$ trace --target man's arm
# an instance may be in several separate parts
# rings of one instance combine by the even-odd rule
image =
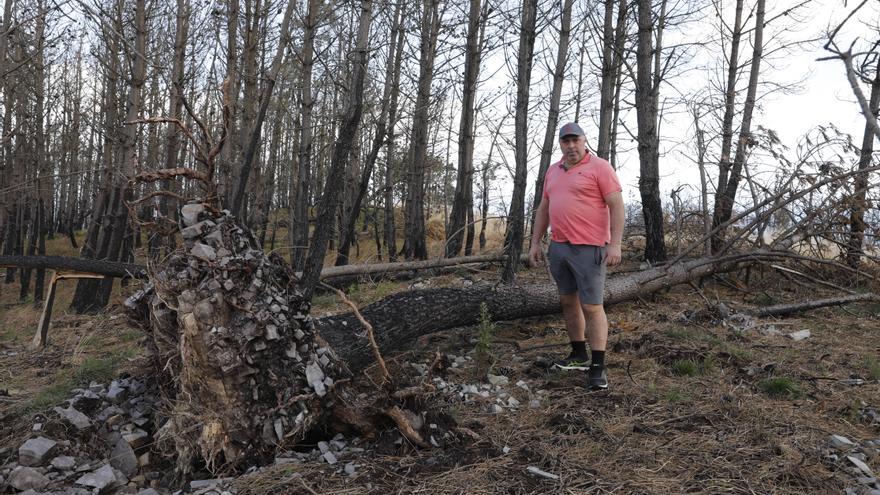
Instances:
[[[621,248],[622,244],[622,237],[625,219],[625,210],[621,192],[608,193],[604,198],[609,209],[610,217],[610,225],[611,241],[607,248],[607,252],[606,257],[607,261],[607,265],[611,266],[619,264],[622,258]]]
[[[542,239],[549,225],[549,199],[544,197],[535,213],[535,218],[532,230],[532,237],[529,252],[529,259],[532,266],[536,266],[544,260],[543,248],[541,244]]]

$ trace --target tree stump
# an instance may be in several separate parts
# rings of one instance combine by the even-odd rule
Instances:
[[[296,286],[292,271],[278,255],[265,255],[249,230],[238,225],[228,212],[213,212],[199,204],[183,207],[182,223],[183,246],[162,262],[148,267],[149,283],[125,303],[131,317],[146,328],[160,369],[165,373],[164,388],[169,403],[168,420],[157,432],[157,442],[175,454],[179,473],[188,473],[201,458],[213,472],[221,468],[234,469],[270,461],[278,449],[294,443],[332,410],[335,383],[350,373],[329,347],[317,338],[308,308]]]

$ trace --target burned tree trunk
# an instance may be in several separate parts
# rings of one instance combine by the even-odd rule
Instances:
[[[364,318],[373,326],[378,346],[383,353],[402,349],[421,336],[451,328],[475,324],[479,321],[481,304],[486,303],[493,318],[508,320],[561,312],[557,290],[553,284],[529,285],[501,285],[475,286],[464,288],[441,288],[400,293],[381,300],[360,310]],[[613,276],[606,282],[605,303],[612,304],[634,299],[679,284],[699,279],[716,273],[733,270],[746,265],[785,257],[785,253],[762,251],[716,258],[703,258],[666,267],[659,267],[632,274]],[[365,341],[352,337],[362,329],[356,315],[350,313],[316,319],[314,323],[318,332],[354,372],[371,363],[371,350]]]

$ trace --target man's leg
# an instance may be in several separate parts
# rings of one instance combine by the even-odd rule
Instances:
[[[569,370],[585,370],[589,364],[589,357],[586,350],[585,333],[585,321],[578,293],[560,295],[560,303],[562,307],[565,321],[566,329],[572,349],[570,356],[555,363],[556,367]]]
[[[602,304],[583,304],[582,306],[586,329],[589,336],[589,343],[592,351],[605,351],[607,343],[608,329],[607,317]],[[565,320],[568,321],[568,316]]]
[[[608,329],[607,317],[602,304],[585,304],[582,306],[585,317],[587,330],[589,337],[592,359],[588,377],[588,387],[592,390],[599,390],[607,388],[607,379],[604,364],[604,357],[607,343]]]

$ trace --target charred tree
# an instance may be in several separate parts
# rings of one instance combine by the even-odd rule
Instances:
[[[529,90],[536,34],[537,0],[524,0],[522,10],[522,21],[520,31],[517,70],[517,90],[515,124],[515,153],[516,169],[514,179],[514,185],[507,222],[504,245],[506,259],[502,272],[502,280],[506,283],[511,283],[515,280],[523,247],[525,215],[525,196],[527,179],[528,153],[528,124]]]
[[[424,204],[425,194],[425,180],[430,109],[431,85],[433,79],[437,40],[440,27],[439,0],[422,0],[421,40],[416,102],[412,120],[412,127],[409,151],[407,155],[407,193],[404,208],[405,227],[404,231],[405,239],[401,252],[406,259],[427,259]]]

